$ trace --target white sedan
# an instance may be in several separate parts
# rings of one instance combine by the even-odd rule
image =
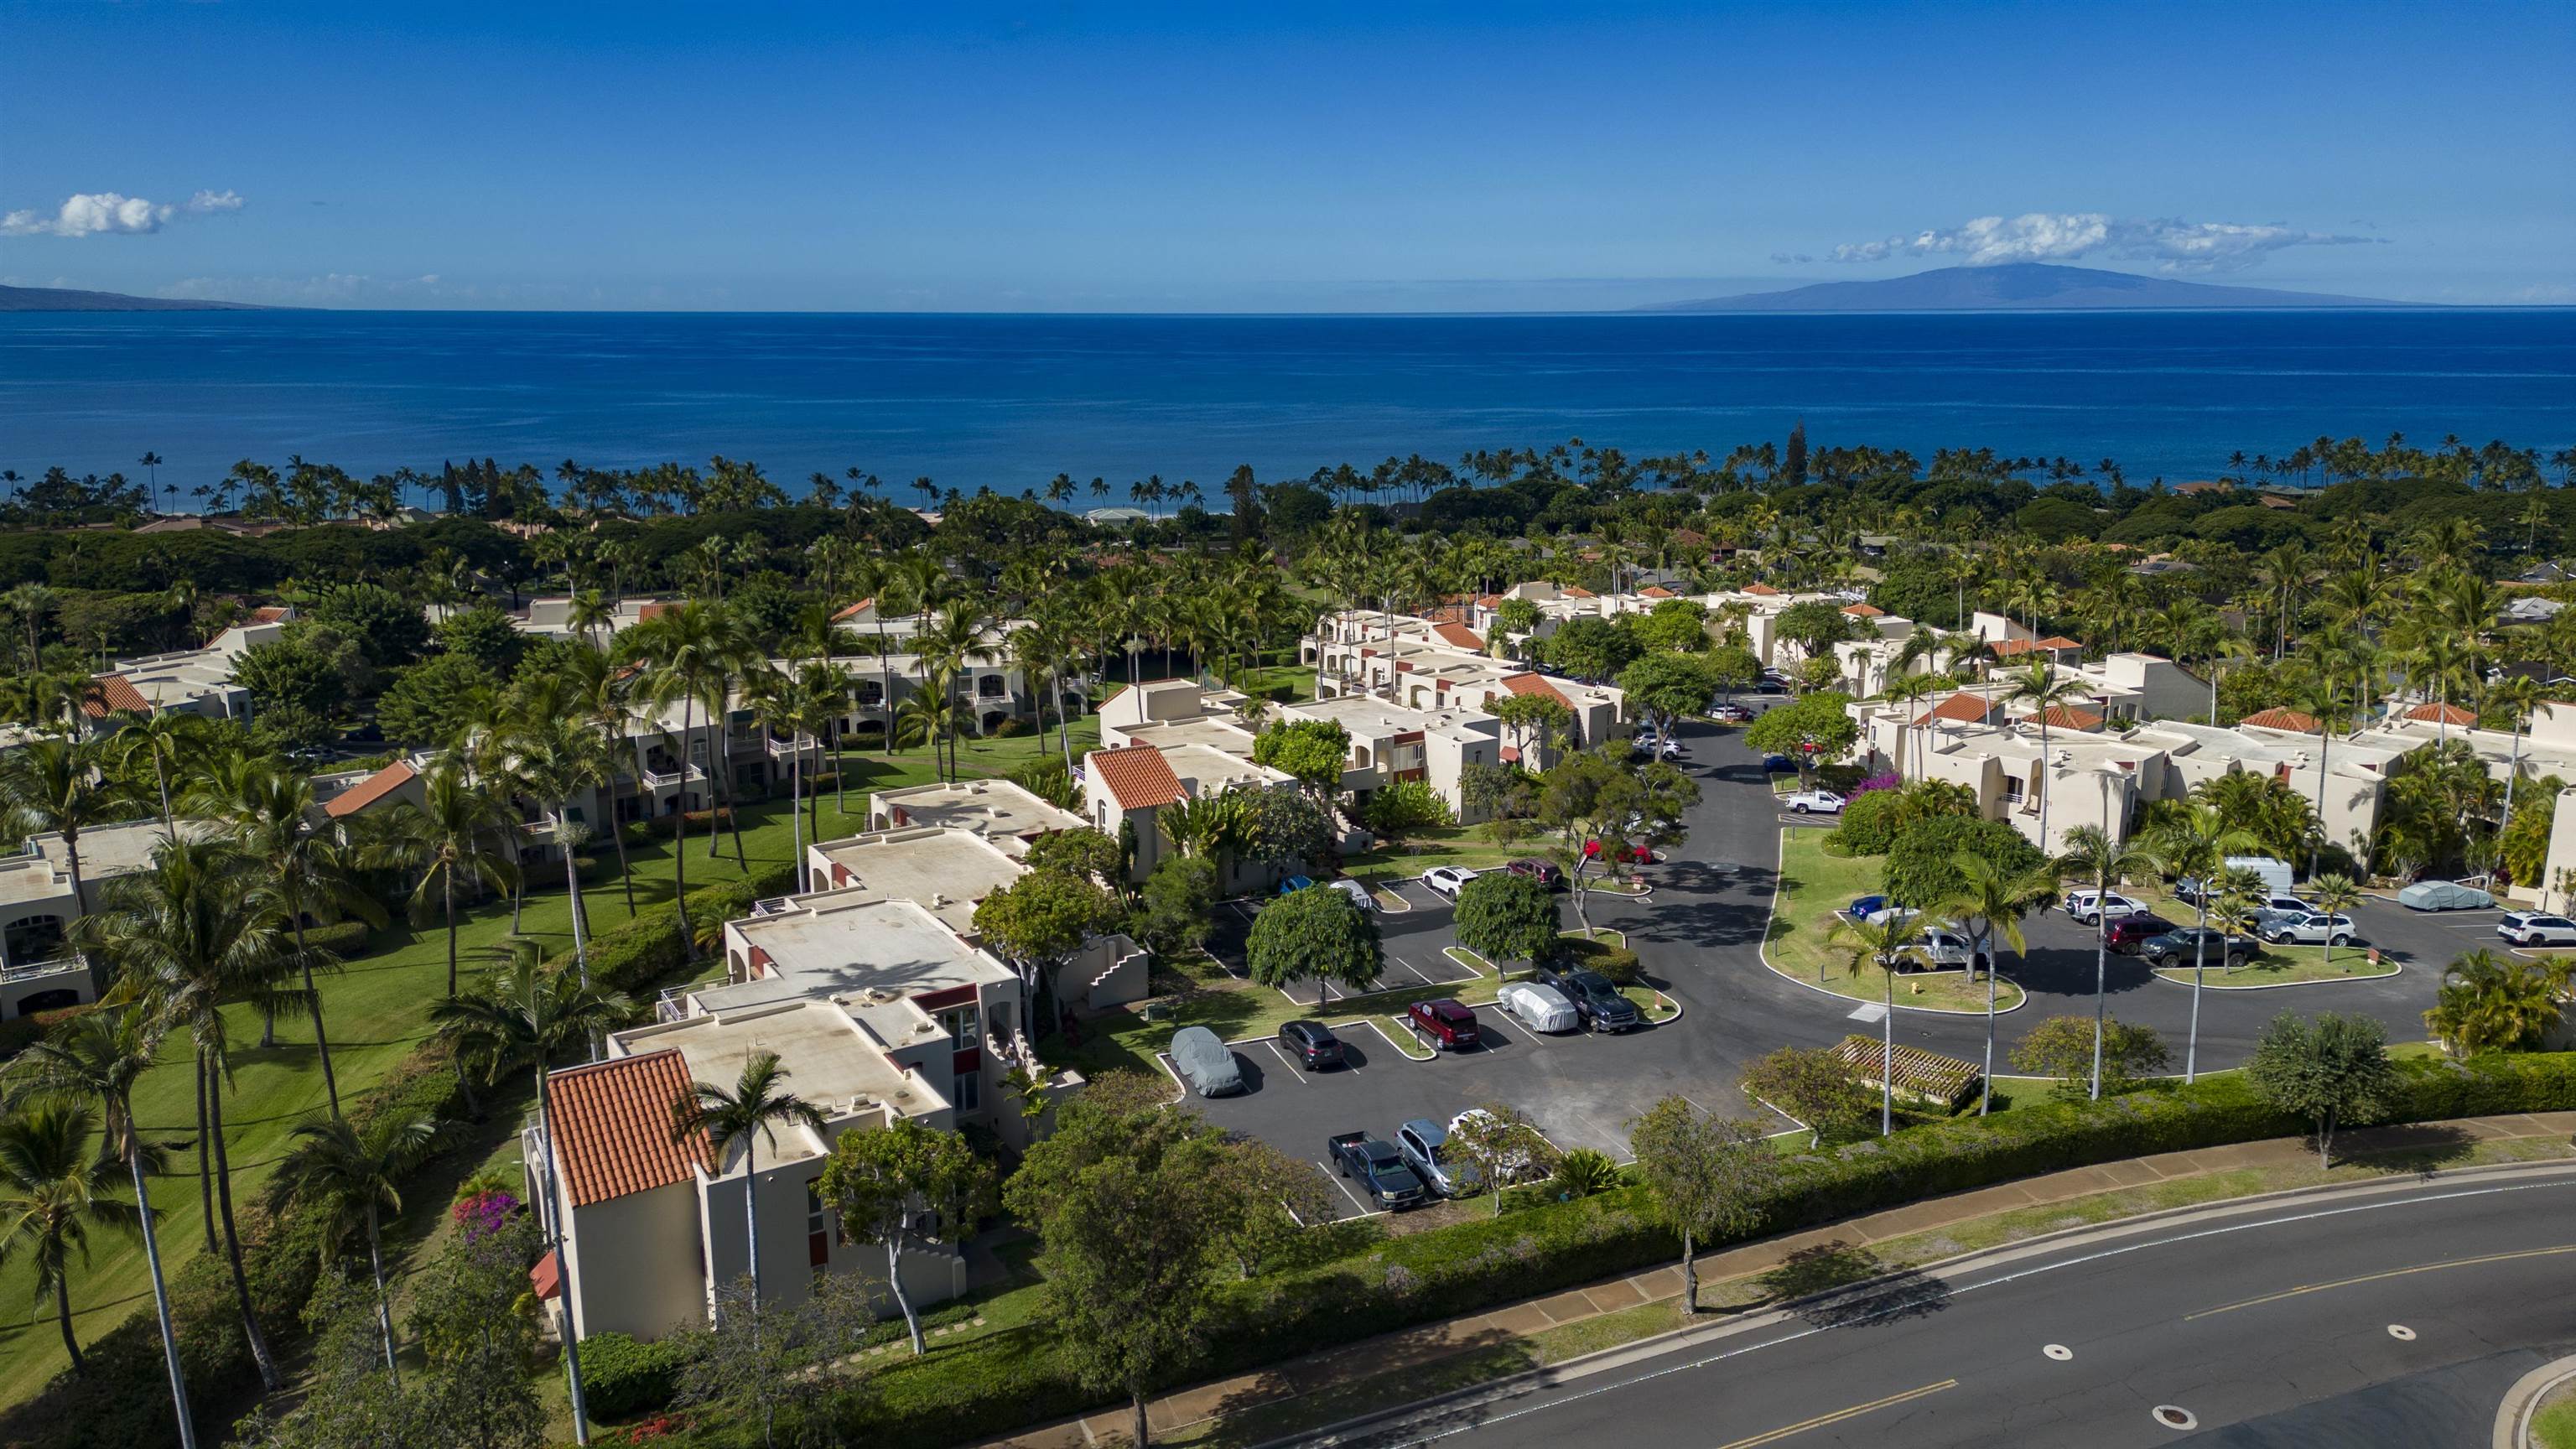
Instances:
[[[1433,893],[1453,901],[1457,899],[1464,885],[1477,877],[1478,872],[1464,868],[1443,866],[1429,869],[1419,878],[1425,887]]]
[[[2342,914],[2280,912],[2266,917],[2258,933],[2264,939],[2276,944],[2294,944],[2348,946],[2355,940],[2353,918]]]
[[[1838,814],[1844,809],[1846,801],[1842,795],[1826,789],[1808,789],[1784,795],[1779,803],[1792,812],[1799,814],[1817,813]]]

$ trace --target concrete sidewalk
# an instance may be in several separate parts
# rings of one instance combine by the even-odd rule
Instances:
[[[1675,1263],[1450,1321],[1430,1324],[1176,1391],[1148,1402],[1149,1427],[1158,1436],[1212,1418],[1514,1340],[1681,1294],[1681,1269]],[[1703,1285],[1769,1271],[1799,1252],[1830,1245],[1865,1247],[2002,1213],[2158,1183],[2230,1171],[2314,1165],[2315,1149],[2303,1139],[2275,1139],[2126,1160],[2040,1176],[1914,1204],[1701,1256],[1697,1267]],[[2335,1138],[2339,1158],[2457,1142],[2459,1133],[2489,1141],[2576,1137],[2576,1111],[2469,1119],[2342,1132]],[[1127,1441],[1132,1412],[1121,1404],[984,1443],[981,1449],[1080,1449]]]

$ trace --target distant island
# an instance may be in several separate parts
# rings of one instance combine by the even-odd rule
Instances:
[[[0,312],[192,311],[235,310],[270,310],[256,305],[217,301],[151,298],[91,290],[34,287],[0,286]]]
[[[1949,267],[1899,278],[1814,284],[1781,291],[1648,305],[1631,311],[1665,313],[1966,311],[1989,310],[2294,309],[2420,305],[2334,295],[2185,282],[2096,269],[2037,263]]]

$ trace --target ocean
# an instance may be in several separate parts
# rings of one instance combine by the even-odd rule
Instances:
[[[2237,450],[2279,456],[2318,436],[2507,442],[2549,453],[2576,441],[2576,309],[1727,316],[1102,316],[288,312],[0,315],[0,468],[134,473],[147,449],[182,493],[241,459],[330,461],[361,475],[467,458],[621,467],[722,455],[755,461],[793,493],[811,471],[864,467],[907,502],[912,478],[1016,493],[1062,472],[1124,484],[1150,474],[1215,487],[1239,463],[1270,479],[1413,452],[1452,463],[1465,451],[1584,440],[1639,456],[1781,439],[1801,420],[1814,446],[1989,447],[2008,455],[2119,460],[2133,481],[2213,477]]]

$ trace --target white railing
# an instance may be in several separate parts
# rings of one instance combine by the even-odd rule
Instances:
[[[0,982],[15,982],[88,970],[88,963],[84,955],[74,953],[39,962],[16,964],[0,968]]]
[[[793,905],[792,898],[783,896],[756,901],[750,912],[755,916],[764,916],[782,913],[791,909]]]
[[[821,749],[821,740],[812,734],[800,734],[793,740],[783,741],[771,736],[763,736],[767,753],[772,759],[784,758],[790,755],[812,755]]]
[[[675,788],[687,782],[704,779],[704,772],[693,763],[678,771],[659,771],[647,770],[642,777],[644,784],[651,789]]]
[[[662,990],[656,1004],[656,1020],[661,1023],[678,1022],[687,1016],[686,994],[688,987],[667,987]]]

